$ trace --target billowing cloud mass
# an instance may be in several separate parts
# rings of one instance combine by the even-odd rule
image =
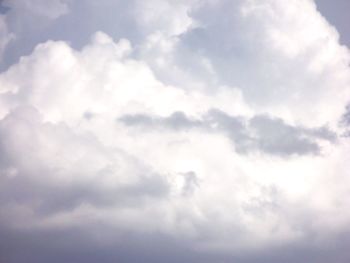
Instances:
[[[350,155],[350,55],[348,47],[339,44],[339,34],[317,10],[313,0],[192,0],[188,1],[152,0],[104,0],[4,1],[0,3],[0,193],[0,261],[8,263],[81,262],[235,262],[239,263],[304,262],[349,262],[350,230],[350,170],[348,159]]]

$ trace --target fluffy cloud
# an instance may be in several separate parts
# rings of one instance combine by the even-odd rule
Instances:
[[[197,50],[208,59],[219,76],[219,80],[229,86],[235,86],[242,90],[247,101],[258,109],[271,112],[277,112],[285,118],[297,118],[307,123],[312,119],[314,123],[327,121],[338,116],[343,109],[344,104],[349,96],[348,91],[349,75],[348,71],[349,55],[347,48],[339,45],[337,32],[317,13],[315,4],[311,1],[294,1],[288,6],[282,1],[213,1],[194,12],[194,17],[201,26],[187,33],[182,44],[184,49]],[[224,19],[216,19],[223,13],[229,13]],[[321,110],[325,104],[330,105],[326,111]],[[335,88],[334,81],[341,85]]]
[[[3,16],[3,31],[7,37],[13,31],[17,40],[38,29],[23,32],[28,17],[47,21],[40,33],[32,37],[34,50],[17,49],[19,53],[6,58],[12,65],[0,74],[0,244],[0,259],[7,262],[94,262],[98,261],[109,262],[233,262],[318,262],[322,260],[347,262],[348,227],[350,222],[348,195],[349,189],[347,158],[350,152],[350,140],[342,134],[348,129],[349,73],[349,51],[339,45],[337,33],[317,11],[314,3],[308,0],[224,1],[103,1],[97,4],[92,1],[31,1],[30,6],[17,1],[7,3],[12,9]],[[31,14],[19,21],[20,29],[13,29],[14,14],[22,12],[22,8],[31,9]],[[85,22],[89,15],[95,23],[85,25],[72,23],[80,17]],[[5,50],[15,49],[20,42],[7,42]],[[57,31],[60,24],[72,28],[63,32]],[[115,27],[108,20],[119,13]],[[81,26],[81,34],[74,35]]]

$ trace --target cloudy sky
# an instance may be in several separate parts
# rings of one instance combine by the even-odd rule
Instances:
[[[9,263],[140,263],[281,263],[350,263],[350,59],[349,0],[24,0],[1,0],[0,5],[0,262]]]

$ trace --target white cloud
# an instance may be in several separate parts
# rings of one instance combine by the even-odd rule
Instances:
[[[338,35],[317,12],[313,2],[301,0],[223,1],[137,1],[126,7],[129,22],[134,20],[140,32],[138,41],[97,31],[81,49],[73,48],[74,43],[50,40],[37,44],[32,53],[23,57],[0,75],[0,232],[15,230],[21,233],[42,233],[59,230],[70,231],[80,228],[89,242],[109,245],[124,238],[129,242],[143,241],[142,235],[155,237],[155,246],[164,246],[160,240],[165,237],[185,245],[190,253],[249,257],[267,251],[282,253],[282,247],[325,248],[328,240],[336,240],[348,227],[350,220],[348,197],[349,183],[346,157],[350,154],[348,137],[336,137],[342,130],[337,126],[344,113],[349,96],[349,51],[338,44]],[[54,20],[68,11],[66,4],[61,1],[44,3],[35,0],[30,8]],[[130,121],[138,122],[144,125],[130,125]],[[98,234],[102,230],[106,232],[101,238]],[[18,9],[18,0],[12,8]],[[4,22],[2,33],[7,30]]]
[[[198,0],[184,1],[167,1],[152,0],[148,1],[137,1],[135,10],[137,19],[139,22],[140,26],[144,28],[151,33],[160,32],[170,36],[179,35],[186,32],[186,31],[195,26],[195,22],[190,16],[191,8]]]
[[[317,11],[313,2],[299,0],[286,3],[279,0],[269,1],[219,1],[212,5],[204,5],[194,13],[194,18],[204,26],[188,32],[182,44],[193,53],[200,51],[201,56],[206,57],[218,75],[218,81],[239,88],[243,93],[246,100],[259,111],[267,111],[273,114],[279,113],[281,117],[306,124],[321,125],[335,119],[340,115],[349,96],[349,52],[347,48],[338,44],[338,34]],[[217,19],[222,13],[226,14],[224,19]],[[328,105],[327,110],[323,110],[324,105]]]

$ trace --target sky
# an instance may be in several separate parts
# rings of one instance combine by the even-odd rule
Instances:
[[[349,2],[344,0],[120,0],[1,0],[0,5],[0,263],[88,263],[93,262],[144,263],[280,263],[349,263],[350,257],[350,68]]]
[[[316,0],[317,8],[321,13],[329,22],[331,24],[336,27],[340,35],[340,43],[345,45],[350,46],[350,30],[348,26],[350,22],[350,19],[348,15],[348,10],[350,10],[350,2],[346,0],[338,0],[334,1],[326,0]]]

